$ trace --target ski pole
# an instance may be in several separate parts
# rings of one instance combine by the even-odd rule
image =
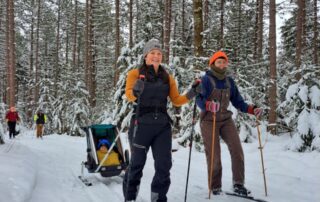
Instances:
[[[190,140],[190,144],[189,157],[188,164],[187,177],[185,191],[185,197],[184,202],[188,201],[187,200],[187,193],[188,187],[189,173],[190,169],[191,155],[193,144],[193,139],[194,127],[196,122],[195,117],[196,119],[196,102],[195,100],[193,111],[192,126]]]
[[[213,160],[214,162],[214,152],[215,136],[216,120],[216,112],[213,112],[213,121],[212,134],[212,138],[211,155],[210,169],[209,178],[209,182],[208,187],[209,191],[208,195],[209,193],[209,200],[211,197],[211,191],[212,175],[214,165]]]
[[[140,96],[141,98],[140,94],[137,99],[137,105],[135,117],[134,124],[133,136],[132,141],[132,145],[134,142],[135,138],[138,127],[138,120],[140,108]],[[132,153],[131,155],[130,162],[128,168],[127,178],[125,194],[125,202],[127,202],[128,189],[129,187],[130,174],[132,162]],[[139,80],[140,78],[143,82],[145,78],[145,76],[144,75],[139,75]]]
[[[257,116],[256,123],[258,133],[259,147],[261,159],[262,165],[262,170],[264,182],[265,194],[266,197],[267,195],[267,186],[266,181],[265,170],[264,166],[263,151],[262,152],[263,148],[261,144],[261,133],[259,125],[260,125],[258,118]]]

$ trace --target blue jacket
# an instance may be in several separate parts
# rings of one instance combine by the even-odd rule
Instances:
[[[202,94],[201,94],[196,98],[196,102],[199,108],[203,111],[205,111],[205,103],[211,94],[213,89],[212,90],[212,85],[210,80],[209,77],[211,77],[215,80],[217,89],[223,89],[227,88],[226,85],[226,79],[220,80],[215,77],[210,70],[208,70],[201,80],[202,86]],[[244,101],[242,96],[241,96],[239,91],[236,85],[234,80],[230,77],[226,78],[229,79],[230,83],[230,88],[231,92],[230,96],[230,100],[234,107],[243,112],[247,113],[248,109],[248,104]]]

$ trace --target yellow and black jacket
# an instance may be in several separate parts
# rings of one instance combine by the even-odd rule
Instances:
[[[169,79],[167,83],[163,81],[164,79],[159,78],[154,71],[153,67],[149,67],[146,71],[142,71],[138,69],[134,69],[128,72],[126,83],[125,94],[129,102],[133,102],[137,99],[133,93],[133,89],[134,85],[140,74],[146,74],[145,88],[141,96],[141,104],[145,106],[160,105],[164,106],[168,95],[174,106],[181,106],[189,101],[186,95],[180,95],[177,87],[176,82],[172,75],[169,75]],[[160,66],[158,74],[166,70]]]

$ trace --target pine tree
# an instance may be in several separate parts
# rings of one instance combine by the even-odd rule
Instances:
[[[126,75],[131,69],[139,67],[142,63],[141,56],[135,57],[143,52],[142,51],[144,44],[142,41],[141,43],[137,44],[131,48],[122,48],[120,57],[118,61],[119,69],[121,72],[119,79],[117,83],[115,92],[113,92],[113,96],[112,105],[113,106],[112,115],[111,119],[113,120],[113,124],[118,126],[121,131],[127,131],[130,125],[130,122],[133,111],[133,104],[127,101],[124,94],[125,90],[126,80]],[[107,119],[110,117],[105,117],[102,119]]]
[[[284,115],[283,120],[289,127],[293,129],[294,133],[292,142],[288,148],[294,150],[301,152],[315,150],[315,149],[320,150],[320,140],[319,142],[320,135],[320,131],[318,125],[320,118],[319,108],[320,104],[319,102],[320,98],[320,85],[318,79],[320,75],[320,71],[318,68],[316,71],[312,65],[303,65],[301,71],[302,78],[297,82],[290,85],[287,91],[286,96],[286,100],[281,104],[279,109],[282,113]],[[294,78],[295,74],[292,74],[292,78]]]
[[[72,80],[70,74],[75,74],[70,71],[73,68],[70,66],[65,66],[60,74],[63,76],[59,84],[58,97],[47,97],[49,108],[52,109],[48,112],[48,116],[52,122],[50,125],[54,131],[60,134],[66,133],[70,135],[81,135],[80,127],[88,125],[91,121],[90,119],[89,98],[90,94],[86,89],[83,81],[77,79],[77,75]],[[45,89],[43,89],[43,95],[46,96]]]
[[[319,68],[312,65],[312,50],[314,39],[314,18],[307,17],[303,23],[302,15],[311,16],[313,9],[309,1],[299,1],[299,6],[307,5],[306,7],[299,10],[295,9],[291,11],[292,17],[287,20],[282,28],[283,49],[281,58],[286,58],[281,61],[280,71],[281,75],[286,75],[286,77],[282,77],[280,81],[281,85],[280,92],[283,102],[277,111],[281,116],[283,123],[293,131],[293,140],[289,148],[301,152],[315,149],[319,150],[319,130],[317,132],[314,121],[319,121],[318,99],[319,84],[316,80],[316,77],[319,76]],[[295,24],[298,19],[299,23],[299,31]],[[297,76],[301,76],[301,78],[296,82]],[[301,50],[303,51],[303,55],[299,56]],[[305,14],[301,15],[303,9]],[[298,36],[300,39],[296,40]]]

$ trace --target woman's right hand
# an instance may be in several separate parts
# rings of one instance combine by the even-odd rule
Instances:
[[[134,85],[133,89],[133,93],[135,97],[139,97],[142,93],[144,89],[144,81],[142,79],[138,79]]]

